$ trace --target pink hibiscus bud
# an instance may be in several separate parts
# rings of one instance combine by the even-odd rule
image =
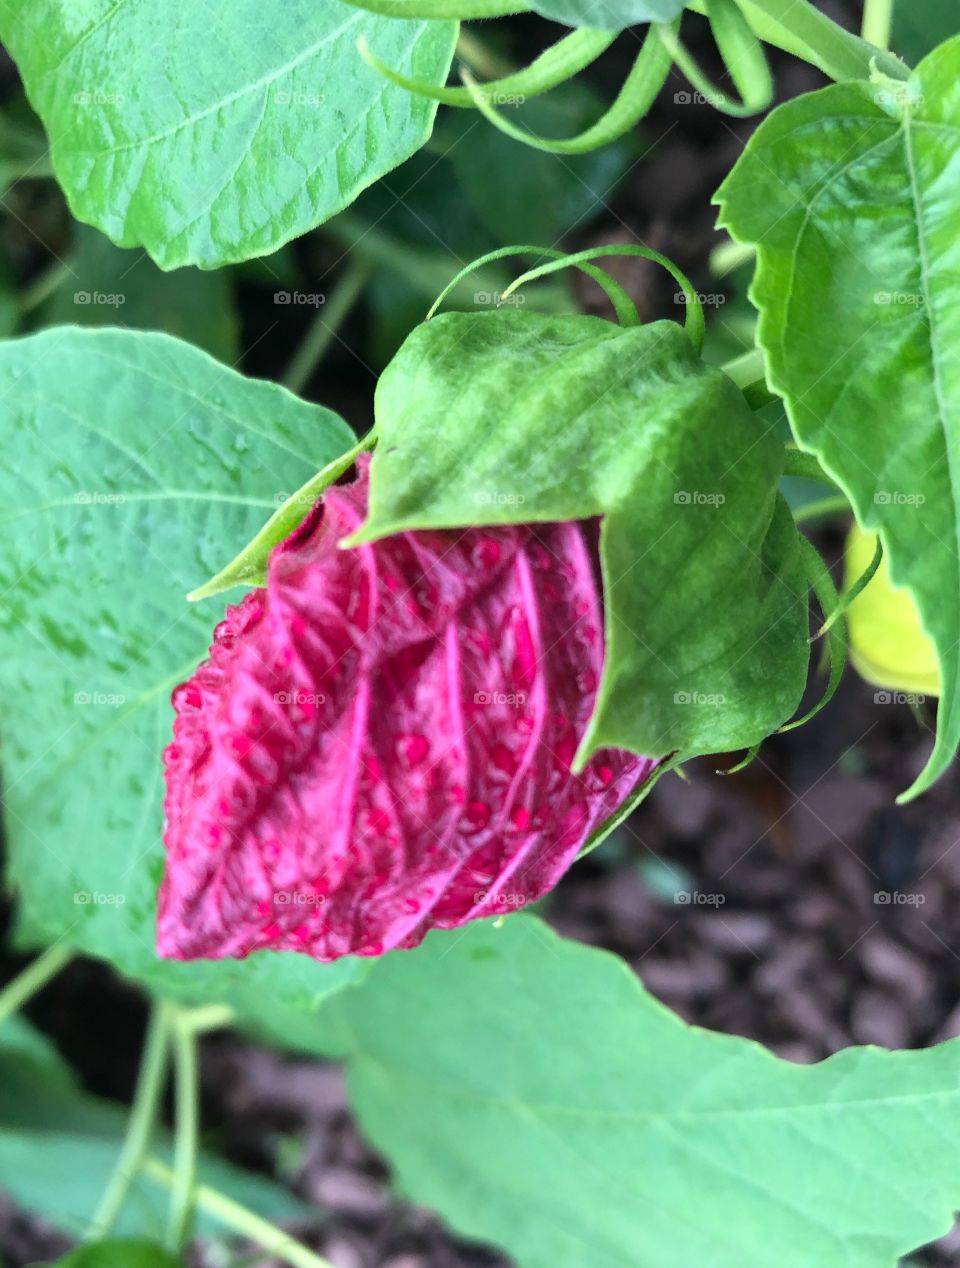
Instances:
[[[166,749],[166,870],[159,897],[158,952],[177,959],[240,957],[260,948],[302,951],[324,961],[417,945],[430,928],[447,928],[531,904],[556,885],[592,832],[614,813],[657,763],[622,750],[604,750],[575,775],[570,768],[594,707],[603,663],[603,626],[596,521],[400,533],[350,550],[337,545],[366,518],[369,458],[362,458],[355,483],[330,489],[269,559],[266,587],[249,592],[216,629],[209,659],[174,694],[174,742]]]

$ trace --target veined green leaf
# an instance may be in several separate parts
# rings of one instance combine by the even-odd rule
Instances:
[[[904,1253],[947,1232],[960,1201],[956,1140],[960,1129],[959,1040],[923,1051],[845,1050],[814,1066],[791,1065],[752,1041],[689,1027],[647,993],[629,967],[613,955],[562,939],[533,916],[513,915],[499,927],[481,921],[453,934],[432,932],[420,949],[387,955],[358,990],[341,993],[324,1014],[347,1037],[351,1098],[369,1138],[393,1163],[398,1183],[413,1200],[437,1209],[461,1233],[502,1245],[522,1268],[616,1268],[673,1265],[888,1268]]]
[[[479,314],[448,313],[416,328],[382,376],[375,396],[378,446],[372,463],[370,517],[354,540],[368,540],[404,529],[605,517],[602,534],[607,650],[599,701],[583,752],[617,745],[655,756],[723,751],[755,744],[788,718],[802,695],[808,656],[805,582],[792,518],[776,491],[783,464],[783,446],[747,406],[729,378],[699,360],[686,333],[672,321],[622,329],[595,317],[543,315],[505,309]]]
[[[907,82],[849,83],[808,94],[777,109],[759,128],[717,195],[721,222],[738,241],[757,245],[758,267],[751,295],[760,312],[758,339],[765,351],[770,385],[784,397],[794,434],[846,491],[863,528],[879,532],[893,582],[910,590],[939,656],[942,684],[936,744],[927,766],[906,796],[917,795],[952,762],[960,737],[960,477],[956,451],[960,426],[960,311],[956,301],[960,250],[960,37],[932,52]]]
[[[355,43],[361,35],[402,73],[441,84],[448,73],[458,26],[453,22],[398,21],[359,10],[337,0],[288,0],[278,9],[253,0],[234,0],[230,5],[169,4],[159,0],[89,0],[12,0],[0,7],[0,37],[19,66],[30,100],[49,133],[54,169],[76,217],[101,229],[120,246],[144,246],[163,269],[191,263],[210,268],[268,253],[343,209],[361,190],[417,150],[430,135],[437,103],[392,85],[360,59]]]
[[[272,385],[247,379],[168,336],[112,330],[88,331],[66,328],[0,344],[0,533],[0,663],[3,794],[11,880],[20,898],[21,940],[32,944],[59,941],[102,958],[166,994],[222,1000],[259,1017],[271,999],[312,1003],[352,978],[358,969],[351,959],[326,967],[294,955],[255,955],[246,961],[181,964],[156,960],[153,944],[155,893],[162,869],[162,751],[170,736],[170,692],[206,653],[223,602],[187,604],[185,594],[222,564],[223,543],[246,541],[285,495],[353,441],[340,417]]]

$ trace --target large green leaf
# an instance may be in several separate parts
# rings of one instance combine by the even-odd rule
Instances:
[[[625,746],[652,755],[724,751],[757,742],[791,715],[803,690],[807,660],[806,590],[792,518],[776,491],[784,450],[725,374],[702,363],[680,326],[664,321],[625,330],[593,317],[544,315],[502,309],[478,314],[448,313],[416,328],[381,378],[376,395],[377,448],[372,467],[370,518],[357,538],[369,540],[399,529],[605,516],[601,546],[604,573],[607,653],[598,704],[586,746]]]
[[[911,793],[925,789],[952,761],[960,736],[960,485],[956,449],[960,430],[960,307],[957,302],[960,254],[960,43],[957,37],[930,55],[906,83],[836,85],[781,106],[760,127],[718,193],[722,222],[739,241],[756,244],[759,264],[751,296],[760,310],[758,338],[766,354],[769,383],[784,397],[795,435],[848,492],[862,526],[880,532],[893,581],[910,589],[940,657],[943,684],[936,747]]]
[[[154,897],[162,866],[162,751],[171,730],[170,691],[205,653],[223,603],[187,604],[184,595],[222,564],[226,544],[245,541],[285,495],[353,440],[340,418],[273,385],[245,379],[185,344],[160,334],[66,329],[0,344],[0,532],[0,685],[2,689],[3,793],[12,880],[20,896],[21,940],[36,943],[64,940],[171,994],[225,999],[258,1015],[272,999],[314,1002],[357,972],[351,959],[326,967],[292,954],[259,954],[244,962],[181,964],[156,961],[153,945]]]
[[[0,37],[19,65],[30,99],[49,132],[54,167],[76,217],[103,230],[121,246],[144,246],[164,269],[191,263],[211,267],[263,254],[327,219],[425,142],[431,129],[437,103],[392,85],[360,59],[355,45],[362,34],[391,65],[416,78],[439,83],[447,76],[456,36],[456,23],[393,20],[358,10],[337,0],[287,0],[278,8],[253,0],[234,0],[230,5],[168,4],[161,0],[93,0],[78,7],[74,0],[12,0],[0,7]]]
[[[69,1068],[46,1038],[17,1015],[0,1025],[0,1167],[4,1189],[18,1204],[41,1215],[71,1235],[83,1235],[115,1167],[126,1130],[128,1113],[122,1105],[82,1092]],[[198,1168],[201,1180],[267,1220],[305,1220],[311,1210],[271,1180],[246,1172],[203,1150]],[[169,1195],[163,1186],[146,1174],[137,1175],[119,1213],[114,1232],[124,1236],[157,1235],[163,1232]],[[160,1130],[155,1141],[156,1154],[169,1161],[173,1150],[169,1131]],[[201,1212],[197,1232],[207,1235],[221,1231],[220,1222]],[[118,1268],[134,1268],[135,1260],[118,1260]]]
[[[647,994],[631,970],[616,957],[560,938],[534,917],[515,915],[500,927],[478,922],[456,934],[432,933],[418,951],[390,953],[359,989],[342,993],[329,1007],[353,1053],[348,1067],[352,1100],[369,1137],[391,1159],[402,1187],[415,1201],[437,1208],[461,1233],[503,1245],[523,1268],[643,1268],[700,1264],[715,1268],[889,1268],[899,1255],[946,1232],[959,1205],[960,1041],[913,1053],[851,1048],[813,1067],[788,1064],[752,1041],[691,1028]]]

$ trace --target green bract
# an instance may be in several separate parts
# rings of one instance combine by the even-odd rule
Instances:
[[[143,245],[164,269],[192,263],[208,268],[266,253],[344,208],[365,187],[413,153],[429,137],[437,104],[392,85],[360,60],[355,43],[362,34],[395,66],[418,79],[442,84],[449,69],[457,28],[454,22],[393,21],[333,0],[287,0],[278,11],[255,0],[236,0],[227,6],[181,4],[174,11],[162,0],[135,0],[119,5],[100,0],[78,7],[73,0],[13,0],[0,9],[0,36],[19,67],[32,103],[48,129],[55,172],[77,217],[100,228],[122,246]]]
[[[155,891],[162,867],[162,770],[159,758],[171,727],[170,691],[204,657],[221,604],[187,605],[183,596],[222,562],[222,542],[246,539],[285,495],[352,441],[350,430],[334,413],[298,400],[280,387],[246,379],[167,335],[65,329],[0,345],[0,429],[6,440],[0,459],[0,520],[5,548],[0,556],[0,681],[3,701],[4,795],[11,881],[18,892],[21,936],[26,943],[63,942],[107,960],[169,994],[223,998],[261,1017],[265,997],[312,1004],[356,972],[350,960],[328,968],[285,956],[253,956],[248,962],[184,964],[156,960],[153,945]]]
[[[748,408],[730,378],[700,361],[682,328],[668,320],[624,330],[594,317],[543,315],[505,309],[479,314],[448,313],[416,328],[380,380],[376,396],[377,448],[372,466],[370,519],[354,540],[368,540],[403,529],[605,517],[601,541],[605,591],[607,655],[598,706],[581,757],[610,744],[657,756],[677,750],[683,756],[751,746],[788,719],[800,700],[807,669],[807,585],[792,518],[776,491],[783,464],[782,444]]]
[[[882,81],[833,86],[783,105],[760,127],[718,194],[722,222],[739,241],[757,244],[758,268],[751,296],[760,310],[759,341],[766,352],[768,381],[784,397],[794,433],[846,490],[863,527],[880,532],[893,581],[910,589],[941,661],[942,687],[936,747],[909,795],[926,789],[952,760],[960,737],[960,485],[956,449],[960,430],[960,310],[955,296],[960,269],[960,42],[958,37],[929,55],[906,84]]]

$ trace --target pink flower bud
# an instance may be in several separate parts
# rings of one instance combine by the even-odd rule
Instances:
[[[405,533],[345,551],[337,544],[366,517],[369,459],[363,458],[356,483],[330,489],[302,525],[271,554],[266,587],[247,594],[216,629],[209,659],[174,694],[174,741],[166,750],[166,870],[159,897],[158,952],[176,959],[240,957],[260,948],[303,951],[321,960],[417,945],[430,928],[448,928],[534,903],[559,881],[591,833],[610,816],[657,763],[618,749],[597,753],[579,776],[570,767],[596,701],[604,651],[596,521]]]

